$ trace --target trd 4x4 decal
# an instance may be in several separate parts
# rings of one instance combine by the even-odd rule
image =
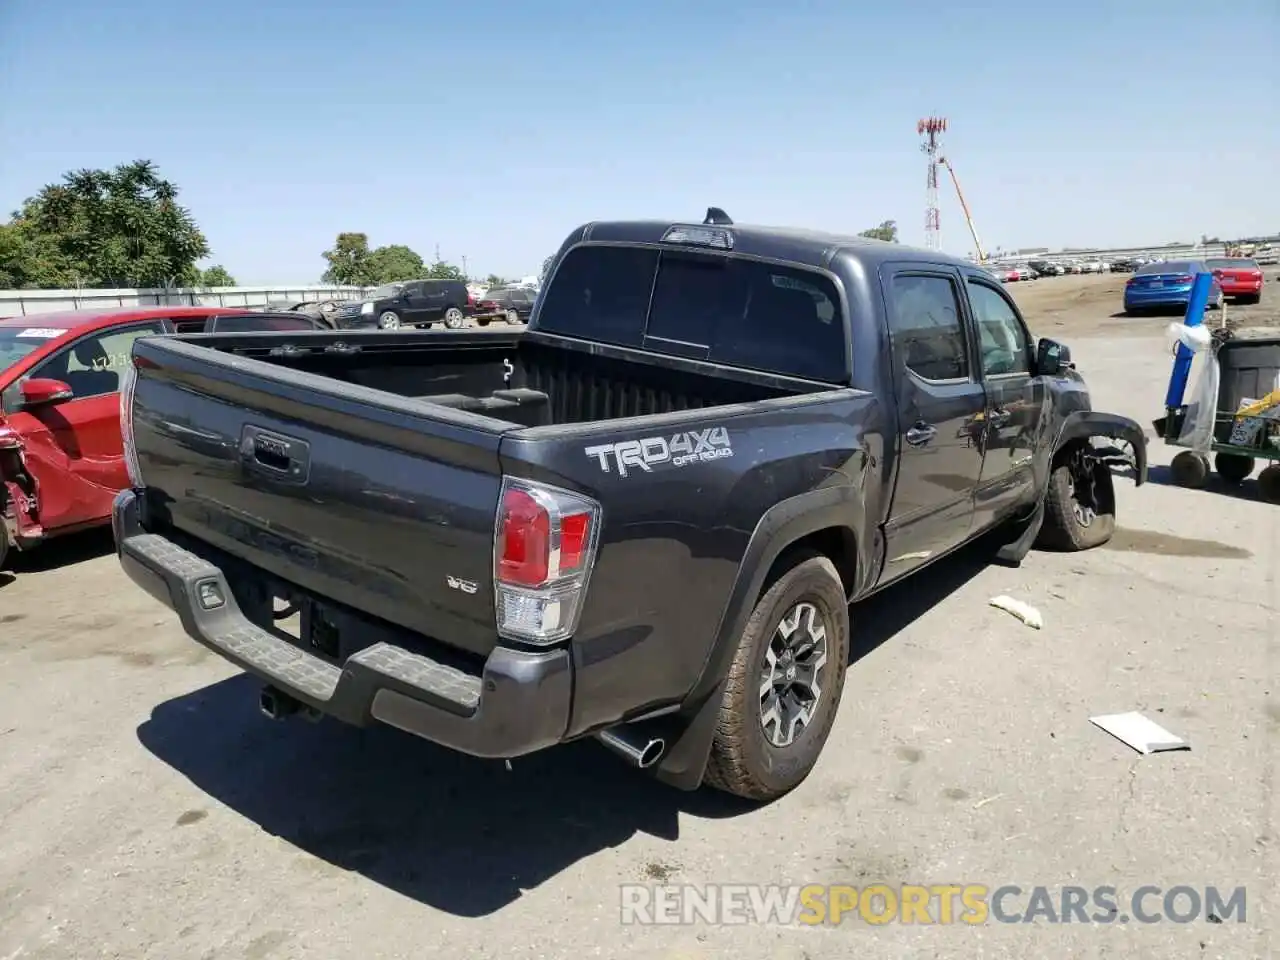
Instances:
[[[733,456],[727,428],[713,427],[707,429],[678,433],[669,437],[658,436],[587,447],[584,451],[587,456],[596,458],[603,472],[609,473],[616,469],[619,476],[626,477],[633,468],[648,473],[658,466],[682,467],[692,463],[707,462]]]

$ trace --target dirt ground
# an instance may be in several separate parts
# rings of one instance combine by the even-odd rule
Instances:
[[[755,809],[710,792],[675,793],[631,771],[593,742],[558,749],[511,765],[460,757],[390,729],[268,721],[257,712],[255,684],[187,639],[173,614],[130,584],[117,567],[108,535],[77,537],[29,555],[0,585],[0,960],[327,960],[630,957],[670,960],[844,960],[849,957],[1253,959],[1280,951],[1280,808],[1276,780],[1280,741],[1280,509],[1258,501],[1254,484],[1192,491],[1170,485],[1168,447],[1152,446],[1152,483],[1139,488],[1118,477],[1119,530],[1108,547],[1080,554],[1033,553],[1019,570],[992,566],[981,543],[854,609],[851,669],[831,740],[813,776],[789,797]],[[1245,920],[1136,923],[844,924],[819,928],[773,925],[623,925],[620,886],[705,883],[1046,885],[1114,886],[1122,899],[1144,885],[1247,890]],[[1038,332],[1066,340],[1098,406],[1149,423],[1162,402],[1170,362],[1161,319],[1116,318],[1122,277],[1063,277],[1010,286]],[[1141,756],[1089,724],[1091,715],[1139,710],[1189,741],[1190,751]],[[1038,632],[987,604],[1000,593],[1034,604],[1045,618]]]
[[[1005,289],[1012,294],[1036,335],[1056,338],[1064,336],[1137,336],[1160,335],[1170,322],[1180,318],[1176,310],[1165,316],[1128,317],[1123,314],[1123,290],[1128,274],[1072,275],[1006,284]],[[1260,304],[1241,305],[1228,301],[1222,316],[1213,310],[1206,315],[1206,323],[1216,325],[1225,320],[1230,327],[1280,327],[1280,267],[1264,267],[1264,293]]]

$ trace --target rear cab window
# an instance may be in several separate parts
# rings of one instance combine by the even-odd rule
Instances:
[[[568,253],[546,288],[539,323],[542,331],[781,375],[832,383],[848,382],[846,334],[837,288],[829,277],[816,271],[715,253],[587,244]]]

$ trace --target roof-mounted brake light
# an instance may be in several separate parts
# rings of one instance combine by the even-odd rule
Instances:
[[[722,208],[714,207],[709,207],[703,223],[707,225],[732,225],[733,221]]]
[[[732,250],[734,245],[733,235],[728,229],[704,226],[681,226],[677,225],[668,229],[662,238],[662,242],[686,245],[707,247],[725,250]]]

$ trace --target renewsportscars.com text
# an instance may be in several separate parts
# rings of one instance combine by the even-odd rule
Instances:
[[[621,887],[621,923],[651,925],[735,924],[826,925],[859,922],[875,925],[893,923],[929,925],[1005,923],[1012,924],[1217,923],[1246,921],[1246,888],[1181,885],[1166,887],[1143,885],[1126,894],[1111,886],[1038,886],[963,884],[903,885],[874,884],[861,887],[842,885],[767,886],[762,885],[632,885]]]

